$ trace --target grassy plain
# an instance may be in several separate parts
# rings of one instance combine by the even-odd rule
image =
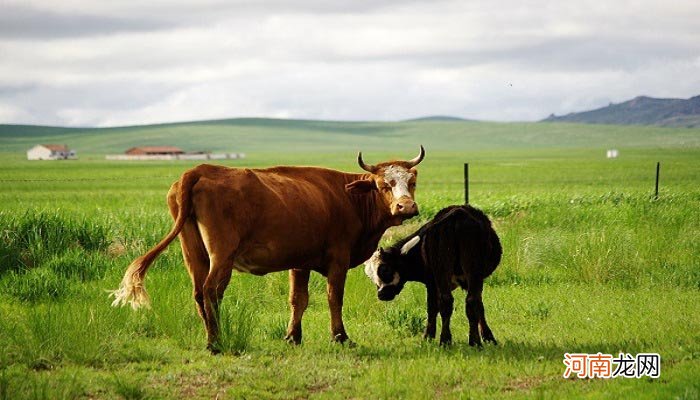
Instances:
[[[121,163],[98,160],[111,151],[101,139],[122,145],[124,131],[100,131],[74,139],[76,143],[95,144],[81,162],[24,162],[17,153],[0,154],[0,350],[0,398],[287,398],[551,398],[574,397],[699,398],[700,387],[700,131],[679,129],[598,127],[557,124],[505,124],[427,123],[419,136],[419,122],[384,131],[369,123],[365,133],[353,129],[365,123],[347,124],[347,139],[337,123],[332,124],[334,131],[253,126],[241,143],[251,143],[245,160],[226,162],[231,166],[320,165],[355,172],[355,150],[366,150],[366,161],[413,156],[417,143],[424,143],[429,154],[420,169],[417,198],[422,211],[421,219],[388,231],[385,244],[411,231],[442,207],[463,201],[462,162],[470,161],[471,202],[491,215],[504,245],[504,261],[485,285],[484,301],[489,322],[500,344],[477,350],[467,346],[467,323],[463,313],[464,294],[458,292],[453,320],[455,345],[447,349],[421,339],[425,308],[423,287],[410,284],[393,303],[378,302],[374,287],[358,267],[349,273],[344,311],[346,326],[356,348],[330,344],[324,279],[316,274],[311,281],[311,303],[304,320],[304,345],[295,348],[281,341],[288,316],[286,273],[257,277],[235,273],[225,299],[230,352],[214,358],[204,350],[204,330],[194,308],[189,280],[182,264],[179,247],[174,243],[150,270],[147,282],[154,308],[140,312],[111,308],[104,290],[116,288],[127,264],[161,238],[172,224],[163,199],[170,183],[194,162]],[[663,364],[660,379],[563,380],[563,353],[660,352]],[[73,143],[73,129],[27,140]],[[660,199],[652,199],[655,162],[663,161]],[[18,146],[20,134],[3,130],[0,140],[6,152]],[[611,143],[621,150],[622,158],[608,161],[601,156]],[[184,144],[192,137],[171,132],[170,144]],[[215,150],[218,135],[200,137]],[[524,139],[522,128],[533,134]],[[302,136],[296,142],[290,131]]]

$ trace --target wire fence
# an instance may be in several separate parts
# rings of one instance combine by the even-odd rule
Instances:
[[[90,182],[103,181],[126,182],[136,180],[146,180],[150,179],[154,180],[169,179],[177,179],[182,175],[173,175],[171,176],[147,176],[113,177],[89,178],[42,178],[20,179],[10,179],[0,178],[0,182],[6,183],[19,182]]]
[[[61,178],[53,179],[49,178],[11,179],[6,179],[0,178],[0,183],[67,183],[90,182],[128,182],[138,180],[144,181],[148,180],[159,181],[168,180],[168,182],[173,182],[181,177],[175,174],[174,176],[152,177],[136,177],[104,178]],[[418,183],[418,187],[449,186],[464,186],[464,180],[443,180],[439,181],[431,180],[425,180]],[[497,186],[504,185],[524,184],[521,180],[483,180],[471,179],[470,184]],[[545,182],[548,184],[565,184],[580,183],[580,180],[570,179],[552,180],[550,179]]]

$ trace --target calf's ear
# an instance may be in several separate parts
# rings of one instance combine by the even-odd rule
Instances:
[[[415,237],[411,239],[402,246],[400,251],[402,255],[404,255],[408,253],[415,245],[419,243],[420,239],[421,239],[420,236],[415,236]]]
[[[357,180],[345,185],[346,191],[352,194],[362,194],[367,193],[373,190],[377,190],[373,180],[367,180]]]

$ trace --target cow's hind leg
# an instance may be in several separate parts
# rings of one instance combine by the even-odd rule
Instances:
[[[440,345],[448,345],[452,343],[452,337],[450,325],[451,317],[453,310],[454,298],[448,286],[447,290],[443,288],[439,289],[439,310],[441,317],[442,325],[440,339]]]
[[[207,332],[207,348],[214,354],[221,352],[221,344],[219,340],[219,305],[223,297],[225,290],[229,283],[240,243],[240,237],[236,228],[236,222],[233,216],[225,213],[223,209],[212,202],[212,197],[206,197],[194,198],[198,229],[209,257],[209,271],[203,286],[203,299],[205,318],[205,324]]]
[[[452,294],[452,290],[450,278],[447,274],[440,274],[435,280],[435,287],[436,291],[437,305],[441,319],[442,324],[440,336],[440,345],[448,345],[452,343],[452,336],[450,326],[454,303],[454,298]]]
[[[217,232],[207,232],[203,236],[206,238],[227,238],[227,240],[204,240],[209,254],[210,264],[209,273],[204,283],[204,306],[206,317],[206,325],[208,337],[208,343],[207,348],[215,354],[221,351],[219,340],[219,305],[223,297],[225,290],[229,283],[231,276],[235,257],[240,241],[238,237],[234,232],[226,231],[221,231]]]
[[[482,292],[480,292],[478,298],[478,304],[479,326],[482,338],[484,341],[493,343],[494,345],[498,344],[491,330],[486,321],[482,297]]]
[[[183,258],[193,283],[193,294],[196,304],[198,313],[206,325],[206,319],[204,307],[204,295],[203,291],[204,283],[209,272],[209,257],[196,223],[193,219],[189,219],[185,223],[179,235]],[[179,182],[175,182],[168,195],[168,206],[173,219],[177,219],[179,211],[179,206],[177,202],[177,192],[179,189]]]
[[[483,286],[483,280],[478,278],[470,277],[468,281],[468,290],[465,307],[466,315],[469,322],[469,346],[482,346],[481,341],[481,337],[479,333],[478,327],[480,319],[480,310],[479,305],[481,302],[481,294]]]
[[[302,317],[308,305],[309,296],[308,291],[308,286],[310,275],[310,270],[291,269],[289,273],[290,290],[289,299],[291,310],[291,315],[286,334],[285,339],[291,343],[300,344],[302,340]]]
[[[183,256],[193,283],[193,296],[197,306],[197,310],[206,327],[206,315],[204,301],[204,285],[209,273],[210,261],[195,222],[187,221],[180,234],[180,239]]]
[[[217,257],[212,257],[210,271],[204,283],[204,306],[206,317],[206,324],[208,339],[207,347],[212,353],[216,354],[221,352],[219,340],[219,307],[225,290],[231,278],[233,259],[228,257],[218,261]]]

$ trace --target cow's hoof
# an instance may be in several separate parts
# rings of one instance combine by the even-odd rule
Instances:
[[[498,343],[494,337],[489,337],[491,338],[484,338],[484,341],[487,342],[488,342],[494,345],[498,345]]]
[[[481,341],[470,340],[469,342],[469,346],[474,347],[475,347],[478,349],[483,349],[483,345],[482,345]]]
[[[332,342],[336,343],[352,345],[350,344],[353,343],[345,333],[340,333],[338,334],[337,334],[333,337]]]
[[[301,335],[297,335],[289,334],[285,336],[284,339],[287,343],[294,345],[300,345],[302,341]]]
[[[443,346],[451,346],[452,344],[452,338],[450,337],[441,337],[440,340],[440,345]]]
[[[207,345],[207,350],[210,351],[211,355],[218,355],[222,353],[222,352],[219,346],[211,343]]]

